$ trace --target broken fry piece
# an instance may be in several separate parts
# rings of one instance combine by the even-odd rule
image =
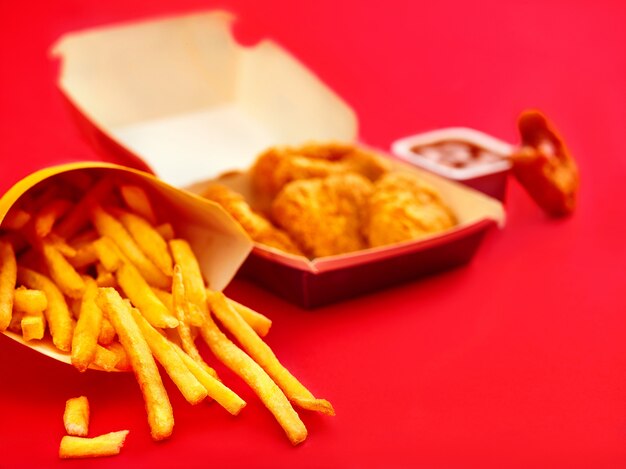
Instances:
[[[19,265],[17,273],[17,281],[29,288],[43,291],[47,298],[48,304],[45,314],[47,320],[54,345],[60,350],[68,352],[70,351],[74,325],[73,320],[63,294],[49,278],[30,269],[20,266]]]
[[[105,371],[112,371],[117,368],[118,362],[120,358],[118,354],[98,344],[95,349],[95,352],[93,360],[93,364]]]
[[[13,247],[10,243],[6,242],[0,241],[0,331],[6,330],[11,321],[13,308],[15,287],[17,276],[17,264]]]
[[[2,221],[2,228],[13,230],[19,230],[23,229],[32,218],[30,214],[26,211],[22,209],[18,208],[12,208],[7,214]]]
[[[291,374],[279,361],[271,349],[226,301],[226,297],[220,292],[207,291],[207,296],[212,312],[226,329],[235,337],[245,351],[263,368],[283,391],[290,401],[302,408],[317,411],[329,415],[335,415],[332,405],[324,399],[318,399]]]
[[[86,396],[79,396],[81,397],[67,399],[63,419],[65,428],[68,435],[79,436],[87,436],[89,426],[90,412],[89,403]]]
[[[259,397],[281,426],[292,444],[296,445],[304,441],[307,435],[306,428],[282,391],[259,365],[251,358],[234,344],[222,333],[214,322],[209,314],[201,329],[201,333],[206,343],[219,360],[248,384]]]
[[[98,304],[112,323],[117,333],[121,343],[128,355],[131,365],[144,397],[152,438],[156,440],[161,440],[169,437],[173,431],[174,421],[172,408],[166,391],[164,387],[155,362],[149,347],[132,315],[131,308],[126,304],[117,291],[111,288],[100,288],[97,300]]]
[[[59,450],[59,457],[63,459],[76,458],[83,458],[107,456],[115,455],[119,454],[129,430],[123,430],[102,435],[92,438],[85,438],[67,435],[62,438]]]

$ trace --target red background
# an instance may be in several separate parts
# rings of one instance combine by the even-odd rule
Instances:
[[[547,219],[514,182],[509,186],[506,229],[491,233],[470,266],[312,312],[303,311],[244,281],[234,281],[227,293],[272,317],[275,323],[267,340],[286,365],[317,395],[331,399],[338,413],[335,418],[302,413],[311,434],[303,446],[292,448],[268,412],[234,375],[223,370],[222,377],[250,403],[238,418],[232,418],[214,404],[190,408],[170,385],[177,425],[170,441],[156,444],[150,440],[141,398],[132,375],[82,374],[0,338],[0,467],[56,465],[65,399],[85,393],[92,402],[92,435],[128,427],[131,431],[122,454],[116,458],[58,463],[67,466],[134,465],[138,467],[508,467],[626,468],[626,232],[624,199],[626,106],[626,2],[553,0],[458,2],[450,0],[423,2],[390,0],[369,5],[355,1],[292,2],[287,0],[202,2],[193,0],[137,2],[130,0],[85,2],[67,0],[51,2],[0,2],[0,191],[43,164],[96,157],[78,136],[55,87],[56,67],[47,56],[48,47],[64,32],[142,17],[217,7],[228,8],[240,17],[236,33],[246,43],[265,36],[275,39],[313,69],[358,111],[363,141],[386,148],[393,139],[418,131],[453,125],[472,126],[509,141],[516,141],[515,118],[524,107],[539,107],[553,119],[578,160],[583,178],[579,207],[573,218],[557,221]]]

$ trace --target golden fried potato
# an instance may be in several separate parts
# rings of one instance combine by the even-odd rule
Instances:
[[[389,173],[377,181],[374,186],[374,191],[369,200],[366,219],[363,230],[370,246],[374,247],[417,239],[452,228],[456,225],[456,218],[450,209],[446,206],[437,190],[414,174],[408,173]]]
[[[4,242],[0,242],[0,331],[4,331],[8,327],[11,322],[17,274],[17,264],[13,247],[10,243]]]
[[[371,183],[362,176],[350,173],[331,176],[323,179],[314,179],[294,181],[286,185],[277,196],[272,205],[272,214],[277,223],[287,231],[310,258],[340,254],[360,250],[367,246],[361,232],[362,217],[366,207],[368,198],[373,189]]]
[[[109,456],[119,454],[129,430],[123,430],[102,435],[92,438],[86,438],[67,435],[62,438],[59,450],[59,456],[61,459]]]
[[[253,240],[259,243],[290,253],[298,255],[302,255],[301,251],[294,243],[286,232],[276,227],[262,215],[252,210],[242,195],[220,184],[213,184],[203,194],[204,197],[221,205],[231,216],[237,220]]]
[[[82,396],[75,398],[71,398],[67,400],[63,418],[66,431],[68,435],[79,436],[87,436],[89,427],[90,411],[89,402],[86,396]]]

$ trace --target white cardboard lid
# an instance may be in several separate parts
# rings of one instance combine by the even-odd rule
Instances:
[[[352,109],[291,55],[275,43],[265,40],[252,47],[245,47],[237,43],[230,31],[234,17],[227,12],[213,11],[65,34],[53,47],[53,53],[62,59],[59,86],[69,99],[101,130],[148,163],[163,180],[182,188],[227,171],[248,168],[260,151],[272,145],[299,144],[311,140],[326,141],[331,140],[354,141],[357,134],[357,118]]]

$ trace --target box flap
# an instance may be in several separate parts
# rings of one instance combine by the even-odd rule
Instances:
[[[225,12],[214,11],[66,34],[54,46],[53,53],[62,59],[59,87],[76,107],[103,132],[143,159],[167,182],[183,187],[228,170],[247,168],[259,152],[269,146],[280,144],[298,144],[308,140],[355,140],[357,133],[357,119],[352,109],[318,79],[314,74],[278,45],[267,40],[248,48],[236,43],[231,31],[233,16]]]

